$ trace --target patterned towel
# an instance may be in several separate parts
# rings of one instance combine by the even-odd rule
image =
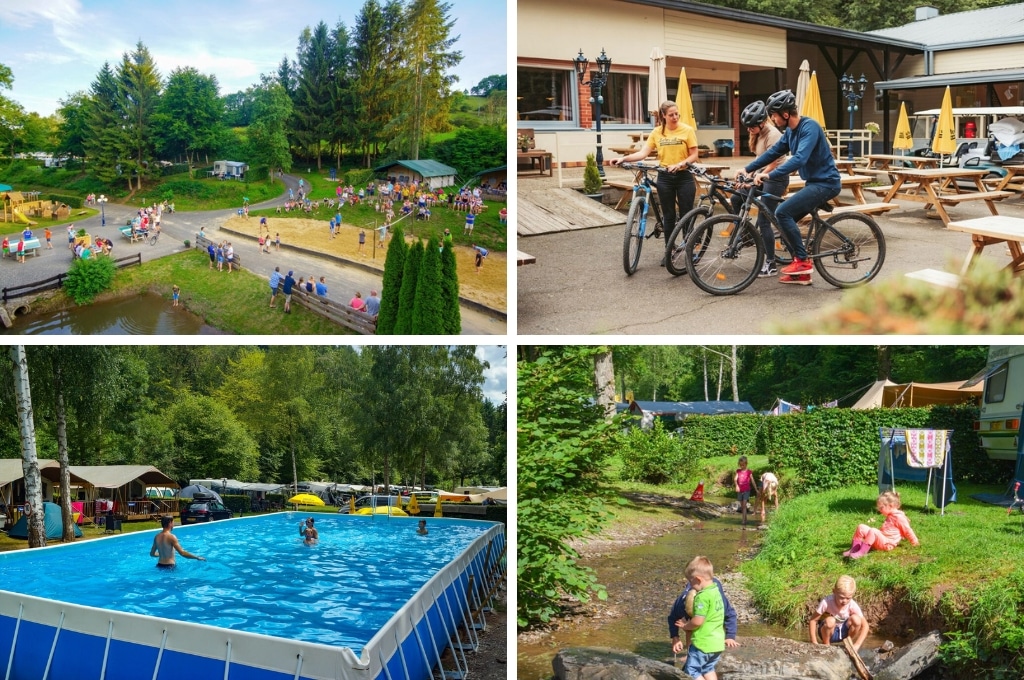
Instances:
[[[948,430],[918,429],[906,429],[907,460],[910,467],[925,468],[942,467],[947,449],[948,443]]]

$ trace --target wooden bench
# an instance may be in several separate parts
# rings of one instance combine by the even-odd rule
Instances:
[[[613,209],[619,210],[630,200],[634,186],[636,186],[634,182],[614,181],[606,181],[604,185],[623,190],[622,194]],[[652,198],[657,195],[656,189],[652,184]]]
[[[905,274],[906,277],[942,287],[955,289],[959,287],[960,283],[960,277],[955,274],[943,271],[928,268],[911,272]]]
[[[891,190],[893,185],[886,185],[865,187],[864,190],[873,193],[878,196],[883,197]],[[920,185],[917,183],[904,183],[900,188],[901,191],[909,191],[919,189]]]
[[[523,252],[517,250],[517,266],[521,266],[536,263],[536,257]]]
[[[1012,196],[1014,192],[1004,191],[986,191],[984,192],[976,192],[957,194],[943,195],[939,197],[939,201],[944,204],[955,205],[964,202],[978,200],[1001,200],[1004,198]]]

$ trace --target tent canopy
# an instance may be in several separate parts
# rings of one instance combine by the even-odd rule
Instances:
[[[116,489],[137,480],[148,486],[163,486],[178,487],[177,482],[166,475],[156,468],[151,466],[131,465],[108,465],[106,466],[68,466],[71,472],[89,484],[97,488]]]
[[[898,384],[885,379],[877,382],[850,408],[857,409],[911,407],[917,407],[933,405],[966,403],[979,400],[983,390],[983,383],[963,388],[963,381],[936,383],[921,383],[913,382]]]
[[[23,462],[21,458],[13,459],[0,459],[0,486],[23,479]],[[50,459],[38,459],[38,466],[42,477],[52,483],[60,483],[60,465],[58,461]],[[71,470],[70,480],[74,484],[87,484],[86,480],[77,475]]]
[[[63,534],[62,512],[60,506],[56,504],[48,502],[43,503],[45,514],[44,520],[45,534],[47,539],[61,539]],[[28,539],[28,517],[22,516],[19,520],[10,530],[8,534],[11,538]],[[83,534],[77,525],[73,525],[75,538],[82,537]]]

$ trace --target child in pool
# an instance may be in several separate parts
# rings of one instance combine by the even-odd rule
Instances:
[[[891,489],[882,493],[876,501],[876,506],[879,512],[886,518],[880,529],[864,524],[859,525],[853,536],[851,548],[842,555],[856,559],[863,557],[872,549],[889,551],[896,547],[902,538],[906,538],[914,546],[919,546],[919,541],[911,527],[908,518],[900,509],[901,505],[899,494]]]

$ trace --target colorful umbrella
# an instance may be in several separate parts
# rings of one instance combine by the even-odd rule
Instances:
[[[934,154],[945,155],[953,154],[956,150],[956,132],[953,115],[950,89],[948,85],[945,91],[941,108],[932,143],[932,150]]]
[[[298,494],[288,499],[286,502],[290,504],[303,505],[324,506],[325,504],[323,500],[316,496],[311,494],[307,494]]]
[[[799,110],[802,117],[808,117],[814,119],[824,130],[825,126],[825,120],[817,78],[816,71],[811,73],[807,94],[802,106]]]
[[[681,68],[680,76],[677,91],[676,103],[680,113],[680,120],[684,123],[689,125],[696,131],[697,125],[691,99],[690,92],[685,72],[685,68]]]
[[[803,103],[806,97],[809,85],[810,77],[810,68],[808,60],[804,59],[800,65],[799,72],[795,94],[797,107],[798,111],[802,110]]]
[[[648,87],[648,111],[653,114],[658,112],[662,103],[668,99],[667,90],[665,64],[665,58],[659,47],[654,47],[650,56],[650,65]]]
[[[895,136],[892,149],[909,150],[913,148],[913,139],[906,108],[905,102],[901,102],[901,108],[895,132]]]

